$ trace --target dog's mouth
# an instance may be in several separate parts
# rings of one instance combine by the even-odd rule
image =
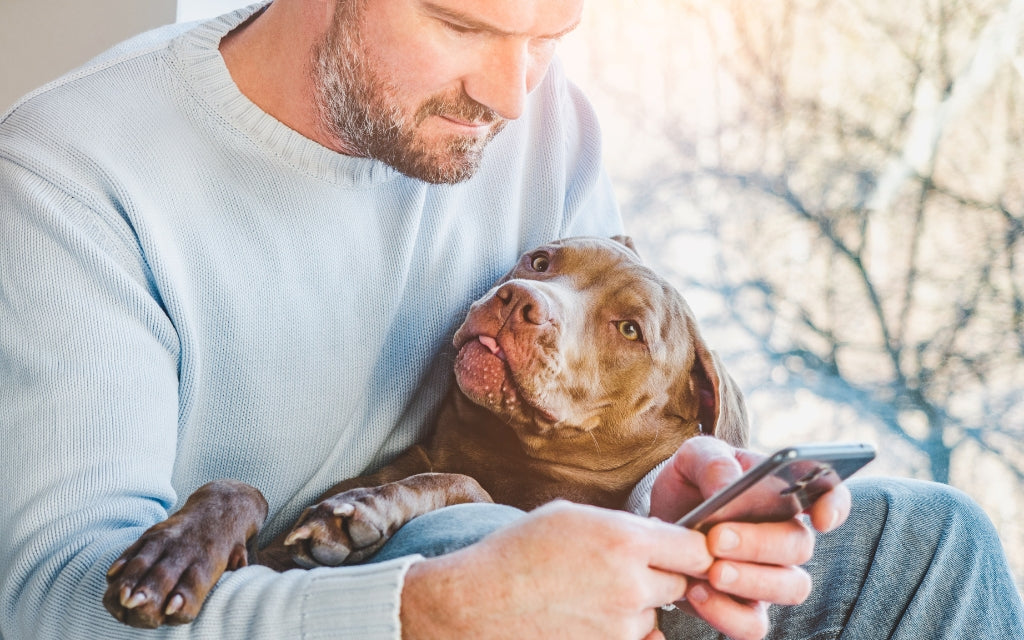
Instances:
[[[507,357],[504,351],[500,346],[495,338],[488,336],[482,335],[477,337],[477,341],[485,347],[496,357],[505,362],[507,362]]]
[[[539,405],[517,380],[517,375],[505,351],[494,336],[478,335],[466,341],[459,347],[455,365],[456,380],[463,393],[472,401],[496,414],[518,422],[524,419],[539,424],[553,425],[558,422],[557,417]]]

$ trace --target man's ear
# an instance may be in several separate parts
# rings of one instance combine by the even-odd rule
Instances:
[[[698,415],[702,428],[702,432],[719,438],[736,447],[746,447],[749,441],[750,426],[743,396],[738,386],[722,365],[716,354],[707,347],[699,336],[695,336],[693,341],[696,353],[691,379],[696,389],[700,404]]]

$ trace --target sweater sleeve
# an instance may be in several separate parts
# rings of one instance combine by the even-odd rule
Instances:
[[[0,636],[7,638],[320,637],[397,638],[399,634],[399,598],[405,573],[416,556],[364,567],[276,573],[264,567],[248,567],[225,575],[193,624],[143,633],[116,622],[102,606],[106,570],[114,559],[149,526],[165,518],[178,497],[172,486],[178,428],[180,347],[176,329],[161,305],[161,299],[130,228],[101,193],[54,188],[43,165],[30,167],[0,157],[0,438],[0,481],[6,493],[0,503]]]
[[[650,511],[651,491],[659,473],[665,468],[669,461],[665,460],[660,463],[643,477],[635,486],[627,498],[624,509],[631,513],[645,517],[650,516]]]

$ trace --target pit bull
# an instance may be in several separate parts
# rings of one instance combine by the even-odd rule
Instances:
[[[278,569],[359,563],[373,555],[399,527],[416,516],[451,504],[494,501],[528,510],[557,498],[611,508],[622,508],[634,485],[689,438],[704,432],[739,446],[746,445],[749,427],[741,393],[701,337],[692,313],[680,293],[640,261],[630,238],[566,238],[531,251],[481,299],[474,303],[454,337],[456,383],[444,400],[430,440],[407,450],[389,465],[372,474],[339,482],[303,513],[292,528],[257,553],[252,543],[267,514],[267,503],[257,488],[232,480],[213,481],[196,491],[178,512],[145,532],[110,568],[104,606],[122,622],[147,628],[192,621],[222,573],[256,562]],[[155,568],[162,580],[145,579]]]

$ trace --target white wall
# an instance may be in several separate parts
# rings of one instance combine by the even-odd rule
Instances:
[[[144,30],[176,21],[176,0],[0,0],[0,114],[22,95],[72,69],[116,43]]]
[[[220,15],[256,2],[258,0],[177,0],[177,22],[183,22]]]

